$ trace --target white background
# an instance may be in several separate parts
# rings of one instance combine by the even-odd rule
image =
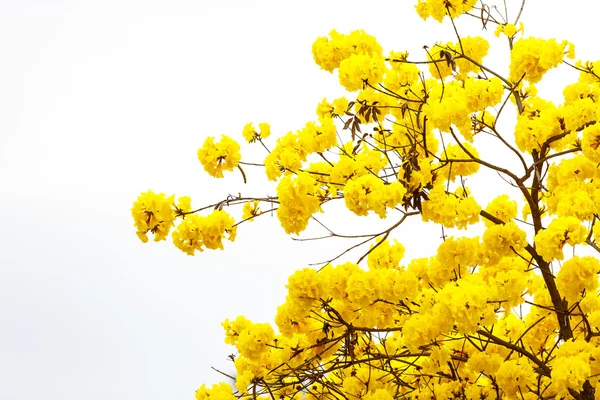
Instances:
[[[423,21],[414,13],[412,0],[380,1],[147,1],[125,0],[87,1],[0,1],[0,399],[191,399],[199,384],[218,382],[219,376],[209,366],[231,371],[226,355],[233,351],[223,343],[221,321],[241,314],[258,321],[270,321],[285,296],[284,284],[291,271],[334,254],[329,242],[297,243],[286,237],[274,217],[240,226],[236,243],[226,243],[227,250],[187,256],[166,242],[142,244],[135,235],[129,208],[139,193],[148,189],[192,197],[195,207],[219,200],[229,194],[265,195],[268,186],[261,185],[262,175],[248,171],[251,182],[244,187],[237,171],[221,182],[205,176],[195,154],[207,136],[225,133],[239,140],[245,123],[270,121],[275,136],[300,128],[315,117],[314,110],[323,97],[340,95],[336,77],[321,70],[312,62],[311,43],[334,27],[341,32],[362,28],[377,37],[386,50],[411,50],[414,59],[422,58],[421,46],[452,39],[450,25]],[[594,1],[529,1],[523,17],[528,35],[569,39],[577,44],[578,58],[597,59],[597,14]],[[426,256],[431,236],[399,233],[409,256]],[[548,75],[548,96],[559,96],[561,74]],[[357,232],[348,220],[337,224],[347,233]],[[513,17],[520,1],[508,1]]]

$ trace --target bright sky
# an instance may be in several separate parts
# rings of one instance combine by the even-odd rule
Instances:
[[[319,100],[341,94],[336,78],[313,64],[311,42],[335,28],[342,33],[361,28],[377,37],[386,50],[410,50],[419,59],[421,46],[451,39],[451,26],[421,21],[413,10],[414,0],[372,1],[339,0],[290,2],[276,1],[150,1],[128,0],[84,1],[0,1],[0,193],[0,399],[190,399],[201,382],[216,383],[220,378],[210,367],[231,371],[227,356],[233,350],[224,344],[221,321],[241,314],[258,321],[269,321],[284,298],[286,277],[294,270],[334,255],[329,242],[297,243],[286,237],[274,217],[241,226],[237,241],[224,252],[206,252],[190,258],[166,242],[142,244],[135,235],[129,208],[139,193],[148,189],[192,197],[194,205],[204,205],[235,193],[262,195],[266,192],[244,187],[237,171],[221,182],[205,176],[195,154],[207,136],[226,133],[239,139],[245,123],[269,121],[275,134],[297,129],[313,118]],[[597,8],[592,0],[553,1],[530,0],[523,17],[528,35],[573,40],[580,58],[596,59]],[[408,233],[402,238],[411,255],[425,255],[425,237]],[[350,233],[354,227],[348,222],[336,225]],[[514,15],[520,1],[507,2]],[[248,171],[252,183],[263,176]],[[549,81],[563,75],[549,75]]]

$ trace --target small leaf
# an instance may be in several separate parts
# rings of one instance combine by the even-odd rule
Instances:
[[[343,127],[343,130],[345,130],[349,128],[351,123],[353,122],[353,118],[349,118],[345,123]]]

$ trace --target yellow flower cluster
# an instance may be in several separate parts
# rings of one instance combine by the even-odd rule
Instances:
[[[462,147],[456,144],[449,144],[446,148],[441,157],[440,160],[445,166],[439,169],[438,174],[447,180],[454,181],[457,176],[469,176],[474,174],[479,170],[480,166],[474,159],[478,159],[479,155],[476,149],[469,143],[463,143]]]
[[[432,189],[428,195],[429,199],[422,204],[422,218],[424,222],[431,221],[442,224],[446,227],[453,228],[466,229],[467,226],[478,222],[481,209],[473,197],[468,196],[466,192],[450,193],[445,192],[444,186],[438,184]]]
[[[472,142],[473,138],[473,125],[471,114],[484,112],[487,108],[498,104],[501,100],[504,89],[500,80],[496,78],[490,79],[478,79],[469,76],[464,82],[456,80],[443,84],[434,80],[427,81],[430,87],[429,100],[424,106],[423,110],[432,128],[438,129],[443,132],[449,132],[452,126],[456,126],[465,139]],[[491,123],[490,115],[486,119]],[[463,71],[468,69],[464,66]]]
[[[172,235],[174,245],[181,250],[189,255],[194,255],[196,250],[202,252],[204,248],[213,249],[223,249],[222,241],[226,236],[230,241],[234,241],[237,229],[234,225],[234,219],[226,212],[222,210],[215,210],[207,216],[202,216],[195,214],[188,215],[177,227]]]
[[[275,147],[265,159],[265,169],[268,179],[274,181],[287,172],[294,172],[300,170],[303,162],[307,161],[307,156],[312,153],[320,153],[331,148],[337,144],[336,128],[331,117],[324,117],[319,119],[319,125],[312,122],[307,123],[304,128],[296,133],[290,132],[278,139]]]
[[[551,389],[560,397],[567,398],[570,396],[569,389],[581,391],[585,381],[600,371],[600,347],[594,344],[582,340],[563,343],[558,349],[555,354],[555,360],[551,375],[552,379],[552,384]]]
[[[307,154],[312,153],[321,153],[331,148],[337,144],[336,128],[331,118],[324,117],[319,120],[319,126],[313,122],[307,123],[303,129],[298,132],[300,145]]]
[[[326,98],[324,98],[317,108],[316,112],[320,120],[321,119],[326,118],[330,118],[334,116],[340,116],[344,115],[347,110],[349,105],[349,101],[344,97],[333,99],[332,103],[327,102]]]
[[[209,136],[205,141],[202,147],[198,151],[198,158],[206,171],[213,177],[222,178],[223,176],[223,171],[232,171],[238,164],[241,158],[240,151],[240,146],[236,141],[225,135],[222,135],[220,141],[215,143],[214,138]]]
[[[466,139],[472,141],[472,125],[469,111],[467,107],[466,94],[464,89],[460,83],[456,81],[443,85],[433,81],[428,81],[431,83],[430,100],[423,107],[423,112],[427,117],[432,129],[437,129],[443,132],[450,132],[451,126],[456,126]]]
[[[386,68],[385,62],[382,57],[375,57],[365,54],[355,54],[343,60],[339,67],[338,75],[340,84],[350,92],[353,92],[364,88],[367,83],[375,87],[383,78]]]
[[[252,143],[258,140],[265,139],[269,137],[271,132],[269,123],[264,122],[259,124],[259,131],[257,132],[254,127],[252,123],[249,123],[244,126],[242,133],[242,135],[247,142]]]
[[[523,359],[514,359],[503,362],[498,369],[495,375],[497,384],[502,390],[508,398],[518,398],[519,393],[529,392],[527,387],[535,384],[537,377],[532,365]]]
[[[135,202],[131,210],[138,236],[144,243],[148,241],[147,233],[150,232],[154,234],[154,241],[165,240],[168,235],[170,230],[174,223],[175,217],[175,204],[173,195],[168,197],[162,193],[156,194],[150,190],[141,194]]]
[[[448,15],[452,18],[455,18],[472,10],[477,3],[477,0],[420,0],[416,6],[416,10],[419,16],[424,19],[431,17],[440,22],[442,22],[443,18]]]
[[[311,216],[320,209],[321,202],[319,185],[315,179],[309,173],[303,172],[299,172],[295,178],[290,175],[285,176],[279,183],[277,187],[277,193],[280,205],[277,210],[277,215],[280,222],[286,233],[291,234],[291,233],[298,234],[305,229]]]
[[[482,65],[483,59],[487,54],[490,46],[487,40],[479,36],[471,37],[462,37],[460,43],[449,42],[443,45],[439,45],[429,53],[430,58],[436,63],[429,63],[429,72],[434,78],[443,79],[457,72],[456,79],[466,79],[470,73],[477,73],[480,69],[479,65]]]
[[[482,238],[483,243],[489,254],[498,257],[508,256],[515,252],[522,251],[527,244],[526,237],[526,232],[521,229],[513,222],[508,222],[510,223],[489,226],[485,231]]]
[[[488,107],[496,106],[502,99],[504,88],[500,79],[495,77],[488,79],[479,79],[470,77],[465,80],[464,86],[467,108],[470,113],[484,110]]]
[[[328,37],[320,37],[314,43],[312,49],[315,62],[322,68],[332,73],[337,68],[340,84],[349,91],[353,92],[364,88],[366,82],[374,86],[382,80],[386,70],[386,66],[382,54],[382,49],[373,36],[368,35],[362,30],[354,31],[347,35],[340,34],[333,29]]]
[[[290,132],[278,139],[275,147],[265,159],[265,171],[269,180],[276,181],[285,171],[296,171],[300,169],[302,165],[302,162],[306,160],[306,152],[300,144],[299,135]]]
[[[580,154],[572,158],[563,159],[559,162],[550,166],[548,175],[547,184],[549,191],[543,200],[550,213],[563,217],[572,216],[582,220],[592,220],[600,208],[600,171],[595,163],[585,156]]]
[[[503,194],[495,198],[489,203],[485,209],[486,212],[506,223],[509,222],[517,216],[517,205],[516,201],[510,199],[509,195]],[[484,218],[483,223],[488,227],[494,224],[494,223]]]
[[[367,264],[370,269],[378,269],[399,268],[401,259],[403,258],[406,249],[398,242],[394,240],[393,244],[386,240],[380,240],[369,254]]]
[[[579,300],[584,290],[593,294],[598,288],[598,273],[600,273],[600,261],[593,257],[588,256],[582,257],[575,256],[564,263],[559,270],[557,277],[557,286],[561,294],[570,302],[574,302]]]
[[[568,42],[559,43],[554,39],[546,40],[532,37],[518,40],[514,45],[511,52],[510,74],[509,79],[514,82],[518,82],[522,79],[532,83],[539,82],[547,71],[557,66],[562,63],[565,51],[565,47],[570,46]],[[574,58],[574,54],[569,54],[570,58]]]
[[[498,24],[494,32],[495,36],[498,37],[502,34],[509,38],[513,38],[518,32],[524,32],[524,28],[523,23],[520,23],[520,25],[518,29],[514,24],[510,23],[505,23],[507,24]]]
[[[362,146],[359,150],[358,154],[353,155],[352,148],[352,142],[348,142],[343,147],[343,151],[338,161],[336,162],[331,171],[330,181],[337,186],[343,186],[351,179],[359,177],[370,173],[377,174],[382,170],[385,165],[385,159],[383,154],[379,151],[370,149],[366,146]]]
[[[456,237],[449,237],[439,245],[434,261],[430,260],[428,267],[427,280],[437,286],[441,286],[462,276],[466,276],[469,268],[475,267],[478,263],[478,254],[480,251],[479,237],[470,238],[464,237],[454,238]]]
[[[366,174],[354,179],[350,179],[344,187],[344,199],[347,208],[359,216],[367,216],[369,211],[373,211],[381,218],[385,218],[387,213],[387,209],[393,208],[402,203],[406,190],[400,182],[385,183],[378,177],[371,174]]]
[[[270,325],[265,323],[257,324],[253,323],[240,315],[235,321],[231,322],[228,320],[224,321],[222,325],[226,331],[226,343],[236,345],[240,351],[240,355],[252,361],[258,361],[262,353],[266,351],[268,346],[272,343],[275,337],[274,331]]]
[[[226,383],[222,382],[221,383],[212,385],[210,389],[203,384],[200,388],[198,388],[195,394],[196,400],[234,400],[238,399],[234,395],[231,386]]]
[[[402,62],[406,59],[407,55],[406,53],[402,54],[394,52],[390,53],[389,60],[399,60],[395,62],[391,62],[391,68],[385,73],[384,86],[388,89],[400,93],[402,89],[409,87],[419,80],[419,70],[417,66],[408,62]]]
[[[600,164],[600,123],[595,123],[583,130],[582,151],[585,156],[591,161],[597,164]]]
[[[537,252],[545,261],[550,262],[555,259],[562,260],[564,256],[562,251],[565,244],[574,246],[585,242],[587,234],[587,229],[583,226],[578,218],[572,217],[558,217],[551,222],[546,229],[540,230],[536,235],[534,239]]]
[[[559,109],[552,103],[544,100],[538,97],[534,97],[529,102],[525,111],[517,117],[517,123],[515,129],[515,141],[518,148],[522,151],[530,153],[535,150],[540,151],[542,146],[548,139],[561,133],[562,131],[561,122],[562,116]]]
[[[382,48],[373,36],[367,34],[361,30],[354,31],[347,35],[341,34],[332,29],[328,37],[320,37],[313,43],[312,50],[315,62],[324,70],[331,72],[340,67],[341,63],[354,55],[362,55],[371,56],[377,58],[382,56]]]
[[[255,216],[256,216],[260,213],[259,204],[259,200],[253,200],[255,201],[246,202],[243,207],[242,221],[243,220],[253,221]]]

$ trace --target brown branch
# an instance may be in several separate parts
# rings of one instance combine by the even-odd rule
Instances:
[[[482,329],[477,331],[477,333],[489,339],[493,342],[497,344],[501,345],[518,353],[526,357],[536,364],[539,368],[540,373],[545,376],[550,377],[551,371],[549,367],[542,361],[533,354],[519,346],[515,344],[506,341]]]

